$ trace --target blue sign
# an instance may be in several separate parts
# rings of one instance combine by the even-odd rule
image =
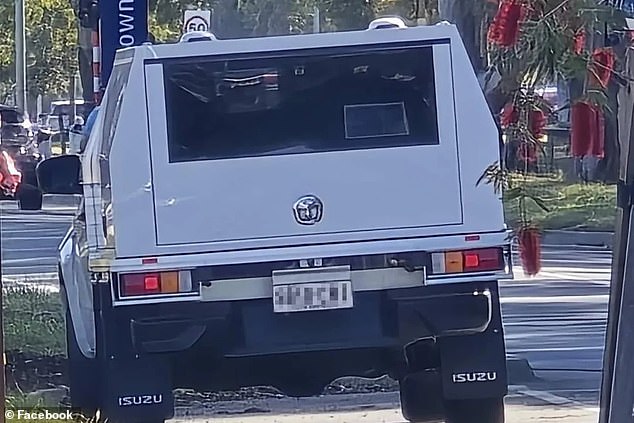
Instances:
[[[101,87],[105,88],[113,67],[115,54],[118,49],[142,44],[148,40],[148,14],[149,0],[99,0],[99,12],[101,24],[100,36],[101,46]]]

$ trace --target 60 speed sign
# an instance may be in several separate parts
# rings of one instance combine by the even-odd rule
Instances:
[[[209,31],[211,18],[211,11],[207,10],[186,10],[184,13],[184,21],[183,32],[186,33],[196,31]]]

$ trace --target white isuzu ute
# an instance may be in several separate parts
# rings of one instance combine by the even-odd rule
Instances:
[[[225,390],[258,385],[272,385],[290,396],[318,395],[329,382],[344,376],[377,377],[387,374],[400,382],[403,415],[413,423],[443,419],[451,423],[499,423],[504,420],[503,399],[507,392],[505,349],[497,281],[511,277],[510,248],[501,200],[491,185],[476,183],[485,169],[499,158],[497,129],[455,26],[447,24],[410,28],[390,19],[375,21],[367,30],[251,39],[218,40],[203,33],[169,45],[145,45],[119,51],[95,126],[81,160],[70,155],[44,161],[37,170],[43,192],[78,190],[84,199],[59,251],[60,286],[67,315],[67,336],[73,405],[120,422],[162,422],[174,415],[173,389]]]

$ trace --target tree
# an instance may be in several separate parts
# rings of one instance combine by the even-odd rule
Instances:
[[[255,0],[209,0],[194,2],[186,0],[150,0],[150,28],[159,41],[170,41],[176,39],[181,31],[182,12],[188,7],[199,7],[205,9],[213,9],[213,31],[219,38],[237,38],[251,36],[266,36],[298,32],[312,32],[312,16],[315,7],[319,7],[323,31],[340,31],[366,28],[369,22],[379,14],[396,14],[413,19],[416,4],[421,5],[421,10],[426,10],[434,5],[436,0]]]
[[[615,73],[615,54],[611,48],[599,48],[593,40],[597,34],[604,36],[604,29],[610,31],[612,26],[623,28],[623,17],[611,8],[600,4],[595,0],[502,0],[487,33],[491,69],[500,75],[499,91],[506,102],[500,120],[508,141],[517,143],[517,150],[521,165],[513,176],[497,162],[484,173],[483,180],[494,184],[498,192],[504,191],[507,201],[516,201],[520,211],[520,225],[517,231],[523,267],[529,275],[539,271],[539,229],[532,221],[527,211],[527,203],[532,202],[545,209],[544,203],[536,192],[531,192],[525,181],[541,152],[541,141],[550,107],[537,92],[537,87],[559,80],[575,82],[582,81],[581,88],[571,99],[572,120],[571,141],[573,153],[576,147],[585,154],[596,154],[592,151],[599,143],[594,143],[606,134],[602,123],[615,111],[611,109],[608,95],[609,85]],[[588,145],[581,146],[581,140]]]
[[[27,89],[31,98],[35,97],[39,94],[66,94],[69,81],[76,71],[77,51],[77,32],[76,19],[70,4],[67,0],[26,0],[25,10],[27,61]],[[0,80],[3,85],[4,98],[13,90],[15,78],[14,2],[10,0],[0,0],[0,15],[5,17],[0,24]]]

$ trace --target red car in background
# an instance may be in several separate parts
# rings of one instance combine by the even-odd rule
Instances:
[[[15,162],[11,156],[6,151],[2,151],[0,155],[0,188],[4,196],[14,197],[19,186],[22,180],[22,174],[16,167]]]
[[[17,199],[19,208],[25,210],[37,210],[41,208],[42,196],[39,190],[35,170],[41,159],[33,134],[31,124],[21,111],[14,106],[0,105],[0,198]]]

